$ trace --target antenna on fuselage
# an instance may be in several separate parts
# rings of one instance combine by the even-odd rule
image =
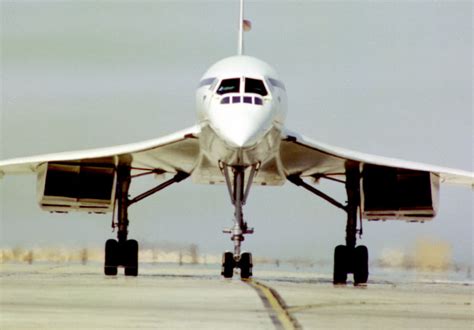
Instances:
[[[238,49],[238,55],[243,55],[244,53],[243,35],[245,31],[250,31],[251,27],[251,23],[249,20],[245,20],[244,17],[244,0],[240,0],[240,7],[239,24],[239,28]]]

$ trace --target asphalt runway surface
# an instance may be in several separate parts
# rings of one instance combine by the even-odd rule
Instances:
[[[0,264],[0,329],[109,329],[114,328],[181,329],[307,329],[474,329],[474,284],[472,280],[461,276],[453,280],[452,276],[444,274],[405,276],[403,272],[395,274],[391,272],[374,274],[366,287],[355,287],[351,285],[333,287],[330,274],[319,274],[312,271],[273,268],[254,269],[254,279],[242,282],[237,275],[231,280],[224,280],[218,275],[219,265],[198,266],[169,264],[141,265],[140,276],[133,278],[122,276],[104,277],[100,263],[91,263],[87,265],[39,263],[33,264]]]

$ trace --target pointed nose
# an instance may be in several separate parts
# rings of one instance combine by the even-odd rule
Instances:
[[[260,131],[247,123],[239,122],[241,123],[233,123],[229,125],[221,125],[219,131],[220,135],[224,138],[226,142],[233,147],[244,148],[249,147],[257,143],[259,139]]]
[[[272,122],[271,111],[262,107],[256,109],[243,106],[231,105],[232,109],[228,106],[223,108],[219,107],[212,110],[210,118],[211,124],[218,135],[230,146],[236,148],[245,148],[253,146],[261,140],[271,127]]]

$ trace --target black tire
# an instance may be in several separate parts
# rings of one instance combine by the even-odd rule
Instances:
[[[138,256],[139,246],[137,241],[135,240],[128,240],[125,242],[124,257],[124,272],[126,276],[137,276],[138,274]]]
[[[104,274],[108,276],[112,276],[117,275],[118,257],[118,243],[115,239],[110,239],[106,241],[105,248]]]
[[[366,284],[368,280],[369,271],[368,270],[368,250],[366,246],[360,245],[355,248],[354,255],[354,285]]]
[[[346,284],[347,278],[348,255],[348,251],[347,247],[343,245],[340,245],[335,248],[334,257],[334,265],[333,280],[333,284],[337,285],[338,284]]]
[[[232,278],[235,264],[233,253],[229,252],[225,252],[222,257],[222,268],[221,275],[225,278]]]
[[[240,274],[241,278],[242,279],[247,279],[251,277],[252,275],[252,266],[253,268],[252,259],[252,254],[247,252],[242,254],[239,262],[239,266],[241,270]]]

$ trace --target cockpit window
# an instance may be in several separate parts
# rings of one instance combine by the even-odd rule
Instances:
[[[250,78],[246,78],[245,81],[245,93],[253,93],[258,94],[262,96],[266,96],[268,93],[262,80],[254,79]]]
[[[259,105],[263,105],[263,99],[257,96],[253,97],[249,96],[242,96],[244,97],[239,96],[235,96],[229,97],[231,96],[226,96],[221,99],[220,104],[231,104],[231,100],[233,105],[234,104],[243,103]]]
[[[205,86],[212,85],[213,83],[216,79],[217,78],[207,78],[202,80],[201,80],[198,86],[198,88]]]
[[[221,100],[221,104],[228,104],[230,103],[230,99],[229,97],[225,97]]]
[[[284,84],[280,81],[276,79],[272,78],[268,78],[268,80],[273,87],[277,87],[282,89],[286,91]]]
[[[240,78],[233,78],[229,79],[223,79],[221,83],[217,90],[217,94],[221,95],[229,93],[239,93],[240,89]]]

